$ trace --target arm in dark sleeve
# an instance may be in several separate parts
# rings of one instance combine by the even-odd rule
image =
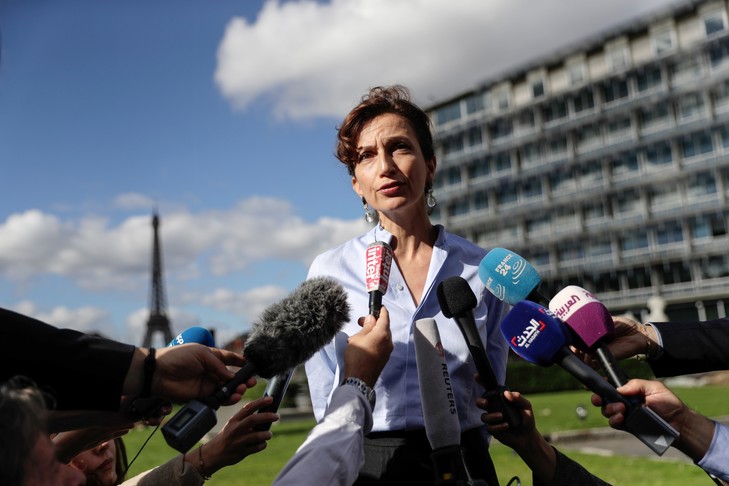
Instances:
[[[135,349],[133,346],[67,329],[59,329],[37,320],[0,307],[0,338],[4,348],[0,356],[0,380],[4,381],[15,375],[24,375],[36,382],[40,388],[52,394],[57,401],[56,408],[60,410],[118,410],[124,381]]]
[[[662,377],[729,369],[729,319],[719,319],[714,321],[696,322],[650,323],[660,332],[663,348],[660,358],[647,360],[656,377]]]

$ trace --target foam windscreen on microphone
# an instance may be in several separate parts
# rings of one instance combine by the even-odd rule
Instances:
[[[441,310],[445,317],[450,318],[472,312],[477,305],[477,299],[467,281],[461,277],[452,277],[444,280],[440,283],[437,289],[437,296]]]
[[[564,288],[550,301],[549,308],[557,317],[561,318],[574,333],[579,347],[585,350],[593,350],[595,346],[604,340],[609,341],[614,337],[615,329],[612,317],[605,306],[592,294],[583,288],[572,285]]]
[[[350,308],[344,288],[334,279],[327,277],[315,277],[305,281],[288,296],[264,310],[246,340],[243,355],[255,364],[257,374],[265,379],[284,373],[310,358],[316,352],[332,340],[350,318]]]
[[[188,343],[195,343],[202,344],[209,347],[215,347],[215,340],[212,334],[208,329],[198,326],[194,326],[183,331],[170,341],[167,347],[172,347]]]
[[[520,301],[515,304],[502,320],[501,325],[502,334],[514,352],[527,361],[540,366],[547,367],[553,364],[557,357],[570,342],[570,337],[564,325],[552,312],[538,304],[528,301]]]
[[[504,248],[493,248],[480,262],[478,273],[481,280],[489,291],[499,299],[513,305],[518,302],[527,299],[532,292],[536,291],[541,282],[541,277],[534,267],[527,261],[517,254]]]
[[[416,321],[413,335],[416,357],[416,362],[426,434],[433,450],[460,444],[460,425],[452,387],[443,349],[435,320],[431,318],[424,318]]]

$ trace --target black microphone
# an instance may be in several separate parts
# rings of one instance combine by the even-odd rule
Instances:
[[[441,310],[446,318],[453,318],[461,331],[469,349],[472,358],[486,390],[482,396],[488,400],[488,412],[501,412],[504,420],[512,429],[520,426],[522,421],[521,410],[514,405],[504,397],[504,391],[509,390],[499,383],[489,359],[477,329],[472,311],[477,305],[477,299],[467,281],[458,275],[442,281],[437,288],[437,295]]]
[[[189,401],[161,430],[169,445],[184,453],[202,438],[217,422],[214,411],[232,395],[237,387],[255,374],[264,378],[284,373],[310,358],[317,351],[332,340],[349,318],[350,309],[345,291],[341,285],[333,279],[325,277],[317,277],[305,281],[288,296],[264,310],[247,339],[243,353],[247,361],[230,381],[207,399]]]
[[[575,377],[590,390],[602,397],[604,403],[623,403],[626,409],[625,420],[621,429],[631,433],[659,455],[663,454],[678,437],[678,432],[651,409],[643,405],[633,403],[618,393],[616,389],[594,370],[571,352],[569,348],[570,334],[565,325],[552,312],[538,304],[528,301],[522,301],[515,304],[502,321],[501,327],[502,333],[514,352],[527,361],[545,367],[557,364]]]
[[[431,318],[424,318],[416,321],[413,336],[425,429],[432,450],[431,457],[435,473],[435,485],[462,484],[486,484],[481,480],[473,480],[468,470],[460,442],[461,438],[460,425],[453,391],[442,344],[435,320]]]
[[[379,317],[379,313],[382,305],[382,296],[386,293],[388,285],[391,265],[393,256],[393,252],[390,246],[386,243],[382,241],[376,241],[369,244],[365,252],[366,262],[365,278],[366,284],[366,289],[369,294],[369,314],[373,315],[375,318]]]

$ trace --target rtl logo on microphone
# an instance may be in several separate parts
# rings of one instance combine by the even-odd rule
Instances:
[[[366,250],[366,269],[365,273],[366,287],[368,292],[377,290],[383,293],[386,292],[388,283],[392,256],[389,249],[384,242],[376,242],[369,245]]]

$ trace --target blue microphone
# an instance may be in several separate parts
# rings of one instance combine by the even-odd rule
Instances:
[[[478,272],[481,280],[488,290],[499,299],[513,305],[522,300],[530,300],[548,306],[548,300],[538,292],[541,281],[541,277],[535,268],[526,260],[517,254],[509,250],[497,247],[488,252],[480,263]]]
[[[215,347],[215,340],[213,335],[208,329],[198,326],[194,326],[183,331],[168,343],[167,347],[172,347],[188,343],[196,343],[211,347]]]
[[[525,360],[543,367],[548,367],[556,363],[576,378],[590,390],[602,397],[604,403],[622,402],[625,406],[625,420],[621,428],[637,437],[657,454],[662,455],[678,436],[678,432],[651,409],[646,406],[629,401],[617,392],[616,388],[575,355],[569,349],[571,335],[565,324],[549,310],[538,304],[526,300],[516,303],[502,320],[501,331],[512,350]]]

